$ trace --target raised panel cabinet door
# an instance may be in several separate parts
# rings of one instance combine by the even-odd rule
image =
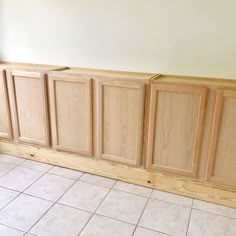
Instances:
[[[215,107],[212,129],[211,139],[209,149],[208,169],[207,176],[208,180],[219,183],[223,184],[236,186],[236,91],[219,89],[217,92]]]
[[[137,83],[103,80],[105,81],[99,81],[99,157],[103,159],[134,165],[139,165],[141,161],[142,149],[143,118],[145,84]]]
[[[11,90],[11,95],[13,98],[13,111],[14,129],[15,137],[16,141],[28,143],[38,145],[45,146],[49,146],[49,127],[48,106],[46,86],[46,75],[40,72],[20,71],[13,71],[15,70],[9,72],[9,79]]]
[[[92,156],[92,85],[92,81],[89,77],[73,76],[66,76],[62,75],[54,76],[54,75],[49,77],[50,103],[51,114],[52,138],[52,144],[55,149],[77,153]]]
[[[2,138],[11,139],[13,138],[12,131],[11,119],[10,112],[9,101],[6,76],[5,70],[1,70],[0,68],[0,137]]]
[[[150,109],[148,129],[148,136],[147,153],[146,168],[151,169],[158,170],[170,173],[192,177],[196,177],[198,173],[200,149],[201,147],[201,139],[204,119],[206,96],[207,89],[200,87],[165,84],[151,84],[151,90]]]

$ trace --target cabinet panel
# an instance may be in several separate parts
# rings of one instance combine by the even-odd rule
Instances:
[[[46,79],[44,74],[39,72],[17,71],[13,71],[9,73],[9,79],[11,87],[11,91],[13,98],[13,104],[14,108],[13,111],[14,115],[15,133],[15,137],[17,141],[25,142],[39,145],[48,146],[49,144],[49,132],[48,109],[46,87]]]
[[[99,147],[99,156],[104,159],[135,165],[139,165],[141,157],[142,147],[143,119],[144,93],[145,85],[143,84],[122,82],[106,81],[99,81],[99,138],[100,142]]]
[[[208,175],[208,179],[217,182],[224,184],[234,185],[236,186],[236,148],[236,91],[226,90],[218,90],[217,93],[212,131],[211,140],[209,150]]]
[[[206,88],[166,84],[155,84],[151,86],[151,98],[149,124],[149,131],[147,157],[147,168],[155,169],[166,172],[188,176],[196,176],[198,171],[198,167],[200,147],[200,141],[203,125],[204,112],[205,108]]]
[[[5,71],[0,69],[0,137],[10,139],[12,139],[12,130],[10,112],[9,101],[7,87],[7,83]]]
[[[88,155],[92,155],[92,97],[91,93],[92,85],[92,80],[89,78],[84,78],[68,76],[50,76],[49,80],[50,92],[51,112],[52,122],[53,146],[55,149],[73,152]]]

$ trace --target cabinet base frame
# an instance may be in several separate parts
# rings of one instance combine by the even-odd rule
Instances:
[[[44,148],[15,143],[1,140],[0,143],[0,153],[12,155],[28,159],[77,170],[115,179],[156,189],[202,200],[235,208],[236,208],[236,189],[225,187],[220,187],[210,183],[205,183],[185,177],[175,177],[160,173],[153,172],[140,168],[132,167],[122,164],[108,162],[101,160],[95,160],[90,158],[82,157],[76,155]]]

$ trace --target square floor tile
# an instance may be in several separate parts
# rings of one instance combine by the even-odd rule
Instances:
[[[102,216],[94,215],[87,225],[86,226],[80,235],[81,236],[132,236],[135,226],[127,223],[122,222],[108,218]]]
[[[16,167],[16,165],[0,161],[0,178],[2,176],[11,170]]]
[[[91,213],[79,210],[69,207],[57,204],[53,206],[31,230],[30,233],[37,235],[44,236],[75,236],[79,234],[82,229],[91,217]]]
[[[3,188],[0,187],[0,209],[1,209],[5,206],[20,194],[20,193],[15,191]]]
[[[186,235],[187,228],[189,220],[190,214],[191,209],[189,208],[173,204],[157,200],[150,199],[140,221],[139,226],[140,226],[154,230],[164,233],[177,236],[181,236]]]
[[[119,190],[135,194],[146,197],[150,197],[151,193],[152,193],[152,189],[151,188],[147,188],[145,187],[132,184],[124,182],[118,181],[114,186],[113,188]]]
[[[90,174],[86,173],[80,178],[80,180],[85,182],[94,184],[100,186],[110,188],[113,186],[116,181],[112,179],[107,178],[100,176]]]
[[[70,179],[50,174],[46,174],[38,180],[25,191],[25,193],[51,201],[57,201],[71,186],[75,181],[75,180]]]
[[[4,154],[0,154],[0,161],[6,162],[12,164],[18,165],[23,162],[26,160],[18,157],[17,157],[9,155]]]
[[[195,209],[197,209],[208,212],[213,213],[224,216],[234,218],[236,219],[236,209],[224,206],[211,203],[203,201],[198,200],[194,200],[193,207]]]
[[[70,169],[59,167],[56,166],[52,168],[48,173],[49,173],[60,176],[73,179],[76,180],[80,178],[82,176],[83,172],[78,171]]]
[[[151,198],[168,202],[183,206],[190,207],[192,207],[193,199],[191,198],[186,197],[170,193],[157,190],[154,190],[151,195]]]
[[[236,220],[222,216],[217,215],[209,213],[196,210],[193,209],[192,212],[189,227],[188,234],[186,235],[191,236],[235,236],[236,234]]]
[[[2,210],[0,212],[0,223],[14,228],[20,230],[27,232],[46,212],[52,205],[53,203],[23,194],[22,194],[14,200],[7,206]]]
[[[60,203],[77,208],[88,211],[93,212],[96,210],[99,205],[103,200],[109,191],[109,190],[110,189],[79,181],[73,185],[67,192],[59,201]]]
[[[18,166],[5,175],[1,177],[0,178],[0,186],[1,186],[15,190],[19,191],[23,191],[39,178],[39,177],[43,175],[44,173],[39,171],[26,168]]]
[[[0,225],[0,236],[23,236],[25,233],[11,228],[4,226],[5,225]]]
[[[140,217],[146,204],[148,199],[147,198],[128,193],[120,191],[114,190],[112,190],[101,205],[97,211],[97,213],[102,215],[133,224],[137,224]]]
[[[146,229],[139,227],[137,227],[136,232],[135,230],[134,236],[168,236],[168,235],[158,232],[152,230]]]
[[[20,166],[36,170],[40,171],[45,172],[52,168],[54,166],[47,164],[43,163],[30,160],[28,160],[24,161],[21,165],[20,163]]]

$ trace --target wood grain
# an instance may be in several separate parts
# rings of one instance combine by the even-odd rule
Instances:
[[[70,151],[91,156],[92,154],[92,84],[92,80],[88,77],[69,76],[63,75],[59,75],[49,76],[49,81],[51,117],[53,147],[58,150]]]
[[[207,89],[203,88],[170,84],[166,85],[160,84],[151,85],[151,102],[149,131],[150,133],[149,138],[147,167],[150,168],[165,171],[176,174],[181,174],[187,176],[197,176],[198,171],[200,150],[205,108],[206,93]]]
[[[4,138],[11,139],[13,138],[11,120],[10,110],[8,93],[7,87],[7,83],[5,70],[0,68],[0,137]]]
[[[144,91],[145,87],[143,83],[132,83],[115,81],[103,80],[99,82],[99,120],[99,156],[104,159],[121,162],[133,165],[139,165],[141,160],[142,150],[143,117],[144,115]]]
[[[209,148],[209,156],[207,178],[210,180],[224,184],[236,186],[236,155],[235,157],[236,149],[236,124],[235,126],[236,118],[236,91],[219,89],[217,93],[212,131],[210,147]]]
[[[12,113],[14,117],[15,139],[18,141],[30,143],[38,145],[49,146],[49,129],[48,106],[46,86],[46,77],[44,73],[37,72],[19,71],[13,71],[8,74],[12,99]]]

